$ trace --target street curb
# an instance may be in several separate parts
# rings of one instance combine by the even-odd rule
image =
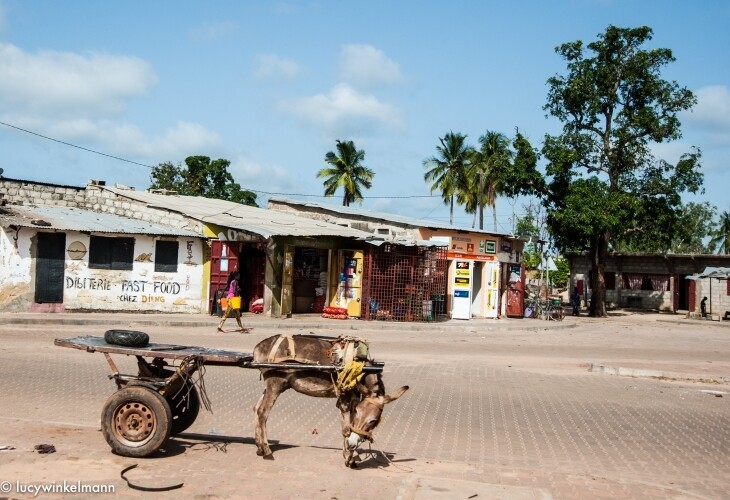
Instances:
[[[730,376],[706,375],[689,374],[676,372],[669,372],[656,370],[636,368],[618,367],[592,363],[588,366],[590,372],[612,375],[642,378],[651,378],[667,380],[687,381],[691,381],[714,384],[726,384],[730,383]]]
[[[467,320],[460,324],[449,324],[438,322],[416,323],[350,320],[294,321],[287,319],[258,319],[242,317],[243,321],[248,327],[272,329],[325,330],[369,330],[451,332],[476,333],[487,331],[518,331],[559,330],[577,327],[575,323],[533,321],[529,319],[491,320]],[[206,328],[214,328],[219,320],[216,315],[204,320],[193,318],[188,319],[142,314],[135,316],[116,317],[112,314],[108,315],[75,315],[70,317],[63,314],[40,314],[36,315],[22,315],[15,317],[11,315],[0,315],[0,324],[61,325],[102,325],[106,327],[123,325],[128,326],[138,326]]]

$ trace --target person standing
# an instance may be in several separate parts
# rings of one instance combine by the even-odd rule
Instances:
[[[573,291],[570,295],[570,301],[572,308],[572,312],[573,316],[579,316],[580,295],[578,291],[578,287],[576,286]]]
[[[220,321],[217,329],[219,332],[223,332],[223,326],[226,320],[232,312],[234,312],[240,333],[249,333],[242,325],[240,309],[240,300],[238,306],[239,307],[233,307],[232,300],[235,296],[240,298],[239,273],[237,272],[231,272],[229,275],[226,288],[226,296],[228,300],[226,309]]]
[[[707,299],[706,295],[701,301],[700,305],[701,307],[701,317],[704,318],[707,316],[706,305]]]

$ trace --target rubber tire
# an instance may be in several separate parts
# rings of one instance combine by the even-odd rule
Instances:
[[[163,445],[170,435],[171,427],[171,411],[168,402],[157,392],[142,386],[131,386],[119,390],[112,394],[105,402],[101,417],[101,426],[104,437],[114,453],[122,456],[136,458],[144,458],[154,453]],[[124,429],[123,421],[116,421],[123,416],[119,414],[126,411],[143,415],[148,421],[149,432],[142,431],[139,436],[131,436],[129,440],[123,437]],[[126,419],[131,425],[136,420],[130,417]]]
[[[104,335],[105,342],[109,344],[131,347],[146,347],[149,343],[149,337],[147,333],[133,330],[126,330],[115,329],[111,330],[107,330]]]
[[[186,430],[195,422],[200,410],[200,399],[196,388],[192,386],[188,388],[184,388],[174,395],[167,399],[172,412],[171,429],[170,435],[176,435]],[[185,400],[189,398],[189,402]]]

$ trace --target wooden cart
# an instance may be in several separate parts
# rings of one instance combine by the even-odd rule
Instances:
[[[115,453],[129,457],[146,457],[157,451],[170,436],[183,432],[193,424],[199,413],[201,402],[210,410],[206,393],[198,390],[193,375],[204,366],[232,366],[257,369],[273,368],[284,369],[303,369],[330,372],[337,372],[341,367],[333,365],[312,365],[297,363],[253,363],[253,354],[205,347],[150,343],[143,347],[129,347],[107,343],[103,337],[81,336],[76,338],[56,339],[54,345],[87,351],[103,353],[113,373],[108,377],[116,382],[117,389],[104,403],[101,418],[101,428],[106,441]],[[138,375],[120,373],[112,357],[112,353],[137,357]],[[376,362],[374,366],[364,367],[365,371],[380,372],[384,364]]]

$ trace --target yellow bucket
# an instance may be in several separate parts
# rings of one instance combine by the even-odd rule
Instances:
[[[232,297],[229,299],[231,306],[232,309],[241,309],[241,297],[239,296],[235,296],[237,297]]]

